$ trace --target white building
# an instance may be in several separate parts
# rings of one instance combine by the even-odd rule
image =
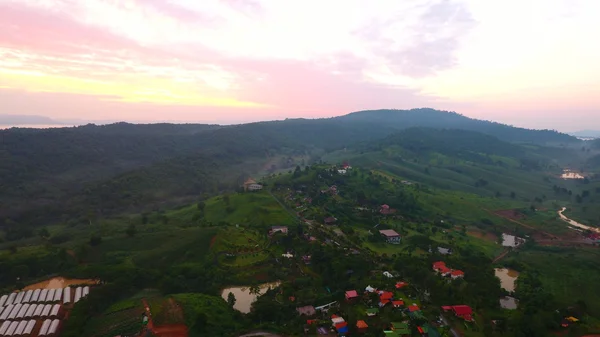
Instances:
[[[39,298],[41,291],[40,289],[35,289],[33,292],[30,302],[37,303],[39,300]]]
[[[52,322],[52,320],[48,319],[44,321],[40,329],[38,336],[46,336],[48,333],[48,331]]]
[[[263,188],[263,186],[259,184],[255,183],[253,184],[249,184],[247,187],[247,188],[249,191],[253,191],[262,190]]]
[[[25,295],[23,299],[23,303],[29,303],[31,300],[33,293],[33,291],[31,290],[29,290],[25,292]]]
[[[54,296],[53,302],[60,302],[62,298],[63,290],[62,288],[58,288],[60,289],[56,289]]]
[[[3,307],[8,299],[8,295],[4,295],[0,297],[0,307]]]
[[[65,287],[63,293],[63,303],[66,304],[71,303],[71,288],[69,287]]]
[[[55,293],[56,289],[49,289],[46,297],[45,302],[53,302],[54,300]]]

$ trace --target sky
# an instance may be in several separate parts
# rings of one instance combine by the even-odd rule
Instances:
[[[571,131],[600,127],[600,45],[598,41],[600,0],[514,0],[492,1],[470,0],[201,0],[0,0],[0,114],[41,115],[63,120],[104,120],[232,123],[302,117],[312,118],[336,116],[359,110],[387,108],[405,109],[427,107],[455,111],[470,117],[497,121],[513,125]]]

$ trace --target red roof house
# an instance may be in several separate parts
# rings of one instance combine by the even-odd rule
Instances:
[[[452,270],[445,266],[442,266],[438,271],[442,276],[446,276],[451,273]]]
[[[445,267],[446,267],[446,266],[445,262],[441,261],[440,261],[433,263],[433,270],[435,271],[439,271],[440,268]]]
[[[358,320],[356,324],[356,325],[358,332],[362,333],[366,332],[368,327],[367,323],[363,320]]]
[[[324,219],[325,224],[330,224],[335,223],[337,219],[333,217],[328,217]]]
[[[420,308],[416,305],[413,304],[413,305],[408,306],[408,310],[411,312],[420,311]]]
[[[345,296],[347,301],[348,300],[352,300],[358,298],[358,294],[356,290],[349,290],[351,291],[346,291]]]
[[[387,292],[385,291],[380,294],[380,300],[389,300],[393,298],[394,294],[391,292]]]
[[[398,289],[400,289],[404,287],[408,286],[408,283],[404,282],[399,282],[394,286]]]
[[[460,317],[467,321],[471,321],[473,320],[472,316],[473,312],[471,308],[469,306],[465,305],[455,305],[457,306],[452,306],[452,309],[454,313],[457,317]]]
[[[400,300],[394,300],[396,301],[392,301],[392,303],[395,308],[400,308],[398,307],[404,306],[404,301]]]
[[[460,270],[452,270],[450,274],[453,280],[454,279],[460,278],[464,277],[464,272]]]

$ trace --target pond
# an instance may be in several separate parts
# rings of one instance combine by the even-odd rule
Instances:
[[[507,247],[516,247],[520,245],[525,242],[525,239],[508,234],[504,233],[502,235],[502,246]]]
[[[517,309],[519,301],[515,298],[510,296],[507,296],[500,299],[500,306],[504,309],[514,310]]]
[[[508,268],[495,268],[495,276],[499,278],[501,282],[501,287],[507,291],[512,292],[515,290],[515,283],[519,275],[519,272]]]
[[[243,313],[249,313],[251,308],[251,304],[261,295],[265,293],[266,290],[270,288],[275,288],[280,285],[280,282],[272,282],[259,285],[260,290],[258,294],[251,294],[249,286],[236,287],[232,287],[224,289],[221,294],[223,299],[227,301],[228,294],[231,292],[235,296],[236,300],[234,307],[237,310]]]
[[[593,227],[587,226],[577,222],[574,220],[570,219],[563,214],[567,207],[563,207],[562,209],[558,211],[559,217],[570,225],[581,229],[588,230],[598,233],[600,233],[600,228]]]
[[[24,288],[24,290],[45,289],[49,289],[64,288],[71,285],[92,285],[99,284],[99,280],[87,279],[73,279],[61,277],[55,277],[50,279],[30,285]]]
[[[561,178],[564,179],[583,179],[586,178],[582,175],[576,172],[570,171],[572,170],[565,169],[561,175]]]

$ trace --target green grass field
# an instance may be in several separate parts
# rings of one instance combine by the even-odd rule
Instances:
[[[182,305],[186,323],[190,330],[190,336],[227,336],[239,330],[241,323],[241,319],[240,314],[231,309],[223,299],[219,297],[196,293],[174,294],[173,298]]]

